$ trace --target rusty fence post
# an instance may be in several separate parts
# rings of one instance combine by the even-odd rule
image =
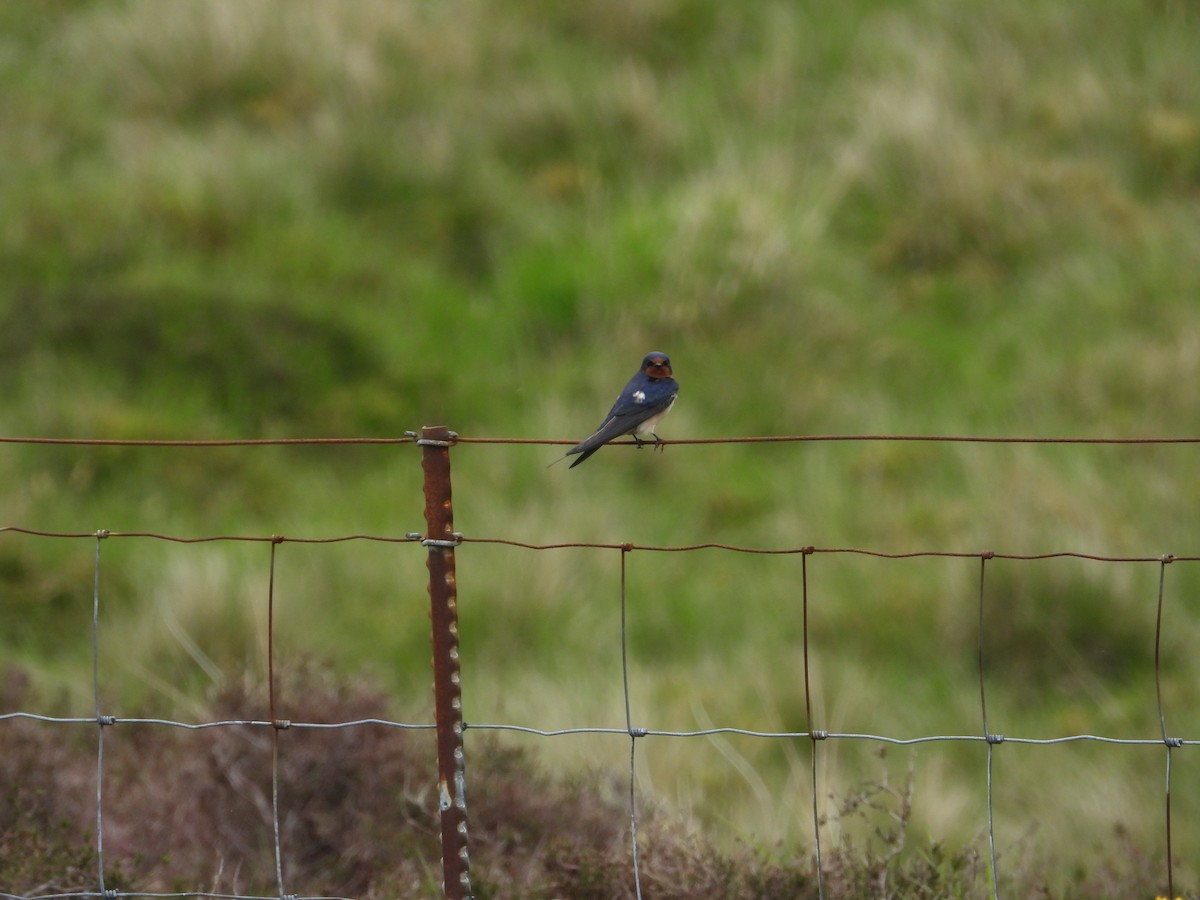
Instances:
[[[428,550],[429,591],[432,626],[434,688],[439,780],[438,792],[441,821],[443,888],[446,900],[471,900],[469,871],[465,773],[459,656],[455,554],[458,539],[453,528],[449,448],[458,436],[442,425],[422,428],[417,444],[421,446],[427,531],[423,544]]]

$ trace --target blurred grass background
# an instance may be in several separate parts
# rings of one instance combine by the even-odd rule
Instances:
[[[1113,436],[1200,435],[1200,58],[1195,51],[1200,9],[1185,0],[978,2],[720,3],[710,0],[543,2],[86,2],[0,5],[0,386],[0,431],[12,435],[124,438],[385,436],[436,423],[470,436],[583,437],[649,349],[669,352],[682,388],[664,437],[841,432]],[[465,534],[542,542],[579,540],[1153,555],[1197,553],[1195,448],[845,444],[670,447],[663,455],[610,449],[569,474],[550,447],[461,446],[453,452],[457,525]],[[407,448],[183,450],[9,447],[0,452],[3,523],[43,529],[310,535],[421,529],[419,459]],[[711,553],[630,557],[629,592],[635,719],[645,726],[804,729],[798,560]],[[1012,736],[1158,735],[1152,663],[1157,566],[1056,561],[988,564],[989,727]],[[979,732],[975,653],[977,561],[810,558],[817,727],[903,736]],[[616,554],[524,551],[472,544],[459,557],[466,719],[540,726],[621,725]],[[102,667],[113,702],[155,713],[185,711],[207,687],[262,666],[265,547],[107,544]],[[430,708],[424,558],[411,548],[357,544],[280,548],[281,653],[316,653],[349,674],[369,669],[393,690],[405,715]],[[996,823],[1002,851],[1046,856],[1067,876],[1097,857],[1118,826],[1162,855],[1162,750],[999,748]],[[646,744],[645,784],[661,802],[720,832],[793,847],[811,840],[806,756],[764,741]],[[47,706],[87,710],[92,546],[6,535],[0,543],[4,655],[33,671]],[[888,756],[901,772],[915,755],[917,846],[979,839],[983,797],[982,749],[934,746]],[[1170,733],[1194,738],[1200,691],[1196,565],[1169,567],[1162,681]],[[1175,847],[1183,860],[1200,858],[1200,772],[1176,754]],[[879,773],[872,746],[823,745],[822,800]],[[539,741],[535,749],[563,768],[620,767],[625,744]]]

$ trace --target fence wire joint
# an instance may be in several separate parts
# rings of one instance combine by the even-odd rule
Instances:
[[[419,446],[451,447],[457,442],[459,436],[457,432],[451,431],[447,431],[448,439],[444,440],[428,438],[417,438],[416,443]]]

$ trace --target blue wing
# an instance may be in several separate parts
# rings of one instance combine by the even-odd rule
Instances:
[[[571,464],[571,468],[581,463],[606,443],[622,435],[631,433],[648,420],[666,411],[679,393],[677,383],[672,379],[652,380],[640,375],[635,376],[620,395],[602,424],[586,439],[567,451],[566,455],[582,454]]]

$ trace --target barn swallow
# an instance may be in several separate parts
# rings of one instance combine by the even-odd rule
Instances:
[[[581,454],[570,466],[572,468],[580,464],[606,443],[622,435],[631,434],[639,447],[645,442],[639,435],[651,434],[657,446],[663,442],[653,430],[675,403],[678,392],[678,384],[672,377],[671,362],[665,353],[651,352],[643,359],[640,370],[629,380],[601,425],[587,438],[566,452],[566,456]]]

